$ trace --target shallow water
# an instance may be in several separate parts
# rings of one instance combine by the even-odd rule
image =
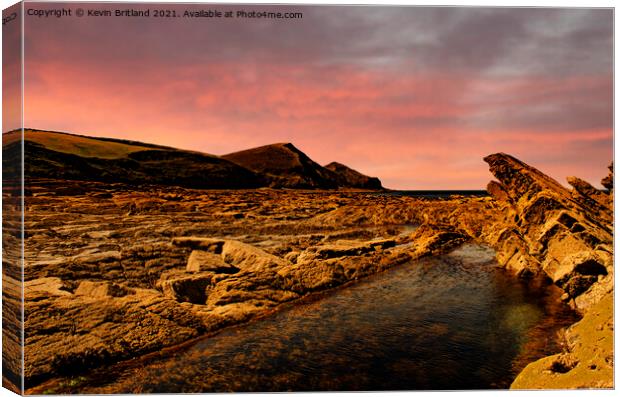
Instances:
[[[452,196],[481,197],[485,197],[490,196],[486,190],[395,190],[393,191],[382,191],[375,193],[379,195],[402,196],[421,198],[435,198],[446,199]]]
[[[326,294],[322,299],[289,308],[262,320],[228,330],[152,360],[107,372],[99,370],[85,377],[70,381],[70,392],[95,393],[257,391],[474,389],[507,388],[518,372],[529,362],[559,350],[555,335],[560,328],[576,321],[573,312],[559,303],[556,287],[528,286],[496,267],[491,250],[468,244],[448,255],[426,259],[402,266]]]

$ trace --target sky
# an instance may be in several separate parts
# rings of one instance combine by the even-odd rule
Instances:
[[[25,17],[25,56],[24,123],[26,127],[136,140],[220,155],[275,142],[291,142],[320,164],[337,161],[382,180],[384,186],[396,189],[483,189],[492,177],[481,158],[495,152],[509,153],[564,183],[568,175],[578,176],[598,186],[613,156],[612,83],[613,15],[611,9],[359,7],[347,6],[206,6],[176,4],[165,7],[182,15],[185,10],[260,10],[303,13],[303,19],[184,18],[74,17]],[[72,9],[127,9],[128,5],[63,5]],[[55,9],[60,5],[29,3],[25,9]],[[147,9],[143,4],[132,8]]]

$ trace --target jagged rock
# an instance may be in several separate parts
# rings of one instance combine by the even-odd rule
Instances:
[[[69,296],[72,294],[68,289],[68,285],[59,278],[57,277],[48,277],[44,278],[40,278],[33,280],[24,282],[24,296],[28,299],[36,299],[41,296],[47,296],[51,295],[62,296]]]
[[[83,295],[100,298],[105,297],[120,297],[129,294],[134,293],[131,290],[115,283],[106,282],[86,281],[82,281],[79,285],[75,292],[76,295]]]
[[[601,180],[601,184],[607,189],[611,191],[613,191],[614,187],[614,168],[613,161],[608,167],[609,171],[609,174]]]
[[[598,275],[606,275],[613,272],[613,261],[611,256],[602,256],[594,252],[599,244],[608,244],[613,240],[611,232],[611,221],[614,215],[610,208],[605,206],[604,194],[598,191],[586,182],[574,177],[569,178],[569,183],[574,186],[577,193],[573,194],[551,178],[511,156],[500,153],[486,157],[485,161],[490,165],[490,169],[500,182],[489,185],[494,198],[504,205],[506,216],[502,222],[510,226],[504,234],[497,239],[494,245],[499,249],[498,261],[518,273],[537,273],[542,270],[545,274],[565,290],[574,299],[587,291],[598,279]]]
[[[501,184],[495,181],[490,181],[487,186],[487,192],[495,199],[501,202],[512,203],[510,196],[506,191]]]
[[[193,250],[188,259],[186,270],[190,272],[197,272],[212,271],[218,273],[236,273],[239,269],[224,261],[221,255],[206,251],[198,250]]]
[[[526,278],[539,274],[541,266],[537,259],[530,255],[527,243],[515,227],[507,227],[498,232],[495,240],[492,245],[497,248],[496,259],[508,269],[520,277]]]
[[[172,240],[173,244],[180,247],[188,247],[197,250],[201,250],[218,254],[221,253],[222,247],[225,242],[223,239],[212,238],[190,237],[177,237]]]
[[[87,253],[79,255],[73,258],[73,262],[80,264],[101,263],[118,261],[121,259],[121,255],[120,251],[104,251],[106,252],[101,252]]]
[[[52,375],[73,375],[87,368],[125,359],[159,349],[197,336],[204,331],[204,326],[198,318],[177,302],[163,297],[155,291],[144,290],[132,295],[107,299],[103,305],[100,299],[85,298],[79,295],[52,297],[46,299],[28,300],[25,306],[25,325],[28,330],[24,351],[26,366],[24,366],[26,386],[30,385]]]
[[[318,259],[329,259],[350,256],[360,256],[365,254],[371,252],[393,247],[395,246],[395,240],[391,239],[384,239],[372,241],[363,242],[348,240],[340,240],[332,244],[311,247],[296,257],[298,263],[303,263]]]
[[[217,254],[221,256],[221,263],[218,259],[217,263],[224,267],[258,271],[264,268],[277,267],[287,265],[286,261],[251,245],[234,240],[211,238],[189,237],[173,238],[173,244],[177,246],[193,248],[197,252],[203,251],[205,253],[195,254],[188,259],[192,262],[192,266],[199,266],[196,262],[202,259],[216,261],[213,256],[207,256],[206,253]]]
[[[567,177],[567,181],[570,185],[574,187],[576,193],[580,194],[581,196],[603,202],[605,204],[608,202],[602,198],[607,196],[602,192],[595,188],[587,182],[575,176],[571,176]]]
[[[197,304],[206,304],[208,294],[207,289],[212,286],[213,274],[206,272],[188,275],[182,274],[176,274],[170,278],[170,275],[159,282],[158,285],[166,297],[173,299],[179,302],[187,302]]]
[[[414,247],[413,251],[415,256],[419,257],[427,255],[434,255],[446,252],[459,246],[466,242],[469,238],[467,235],[449,230],[436,230],[426,224],[416,230],[412,236]]]
[[[579,178],[573,176],[566,178],[569,184],[575,188],[572,193],[573,197],[590,210],[600,215],[600,212],[605,212],[609,211],[610,199],[609,195],[595,188],[587,182]]]
[[[498,234],[498,228],[490,228],[476,238],[492,242],[498,253],[496,259],[507,268],[519,273],[543,273],[566,292],[561,299],[569,302],[584,315],[583,319],[572,326],[566,333],[567,349],[564,353],[544,358],[529,364],[518,376],[510,387],[530,389],[590,388],[613,387],[613,248],[613,193],[607,195],[579,178],[569,177],[567,182],[575,188],[572,192],[539,171],[506,154],[498,153],[485,158],[492,172],[501,183],[489,183],[489,192],[498,203],[498,209],[504,216],[494,221],[505,228]],[[603,179],[603,186],[613,189],[613,175]]]
[[[300,253],[299,251],[292,251],[290,252],[284,256],[284,260],[285,260],[292,263],[296,263]]]
[[[283,259],[268,253],[254,246],[233,240],[227,240],[223,246],[221,254],[225,262],[243,270],[256,272],[265,271],[269,269],[277,269],[281,267],[289,265],[289,263]]]
[[[555,191],[562,195],[567,194],[566,190],[556,181],[532,167],[509,155],[501,153],[485,156],[484,161],[488,163],[493,174],[499,181],[503,189],[508,193],[515,203],[522,199],[529,200],[541,191]]]

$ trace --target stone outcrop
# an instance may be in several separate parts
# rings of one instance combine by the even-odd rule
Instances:
[[[489,184],[490,197],[431,199],[342,191],[303,192],[292,190],[204,191],[166,186],[135,186],[89,183],[87,187],[67,181],[31,180],[26,193],[25,288],[26,348],[26,384],[28,388],[50,377],[72,374],[169,347],[223,327],[263,316],[311,293],[330,289],[426,255],[440,254],[469,240],[493,246],[501,265],[525,278],[537,275],[547,277],[565,290],[565,299],[585,316],[566,333],[567,349],[559,355],[530,364],[513,387],[609,387],[612,347],[609,336],[613,327],[610,298],[613,289],[612,190],[603,192],[576,178],[570,178],[572,190],[508,155],[498,154],[486,158],[498,180]]]
[[[614,166],[612,161],[612,164],[608,167],[609,171],[608,175],[602,179],[601,183],[607,190],[612,191],[613,191],[614,187]]]
[[[485,158],[492,172],[501,183],[492,182],[489,186],[489,192],[502,207],[504,214],[503,225],[504,229],[497,237],[494,245],[499,253],[498,260],[507,267],[523,275],[542,272],[558,285],[564,289],[577,309],[582,310],[595,303],[606,293],[613,289],[613,211],[605,194],[575,176],[567,179],[574,188],[572,192],[541,172],[506,154],[495,154]]]
[[[585,317],[566,332],[567,345],[565,353],[542,359],[529,365],[514,382],[513,388],[548,388],[613,387],[613,277],[613,192],[602,192],[577,177],[569,177],[568,182],[574,189],[569,190],[536,169],[508,155],[500,153],[485,158],[493,174],[500,182],[490,182],[488,190],[497,203],[502,217],[495,222],[497,226],[487,228],[478,238],[486,241],[496,248],[498,261],[507,268],[524,277],[541,273],[565,290],[564,298],[576,309]],[[613,175],[603,180],[607,188],[613,189]]]
[[[186,270],[192,272],[212,271],[216,273],[236,273],[240,269],[224,261],[222,257],[212,252],[199,250],[194,250],[190,255],[187,265]]]
[[[88,368],[99,366],[144,354],[197,336],[204,332],[204,326],[200,318],[194,314],[186,307],[151,290],[136,290],[134,294],[130,294],[120,297],[99,294],[91,295],[70,294],[61,292],[51,292],[44,297],[26,294],[25,312],[26,343],[24,352],[26,388],[53,375],[73,375]]]
[[[27,204],[25,289],[26,343],[26,387],[30,388],[49,378],[70,375],[169,347],[223,327],[267,315],[281,306],[314,293],[336,287],[422,256],[445,251],[463,243],[469,236],[451,231],[415,226],[427,206],[440,213],[440,205],[412,198],[343,191],[302,192],[291,190],[265,190],[209,192],[162,186],[140,188],[115,185],[89,183],[88,188],[65,181],[44,181],[30,183]],[[445,201],[450,209],[458,208],[458,202]]]

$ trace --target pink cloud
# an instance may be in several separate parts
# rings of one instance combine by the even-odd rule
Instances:
[[[173,71],[174,79],[161,79],[172,71],[146,69],[139,79],[135,79],[120,68],[91,67],[84,74],[84,66],[50,63],[28,65],[26,77],[34,81],[26,86],[26,124],[33,127],[73,131],[80,133],[133,139],[218,154],[223,154],[253,146],[291,140],[319,162],[341,161],[385,180],[387,186],[398,188],[482,188],[490,178],[481,157],[496,151],[504,151],[523,156],[532,153],[563,150],[580,142],[610,141],[611,129],[568,131],[549,134],[544,131],[494,128],[488,130],[466,124],[479,113],[478,107],[462,101],[461,90],[469,83],[462,77],[443,78],[439,76],[405,77],[395,81],[376,73],[348,68],[337,68],[327,71],[331,81],[325,82],[318,76],[298,69],[272,65],[258,68],[257,77],[245,76],[241,67],[228,64],[215,64],[204,67],[188,67]],[[482,82],[488,90],[493,90],[492,81]],[[569,168],[564,164],[557,172],[568,172]],[[606,163],[610,154],[603,150]]]

